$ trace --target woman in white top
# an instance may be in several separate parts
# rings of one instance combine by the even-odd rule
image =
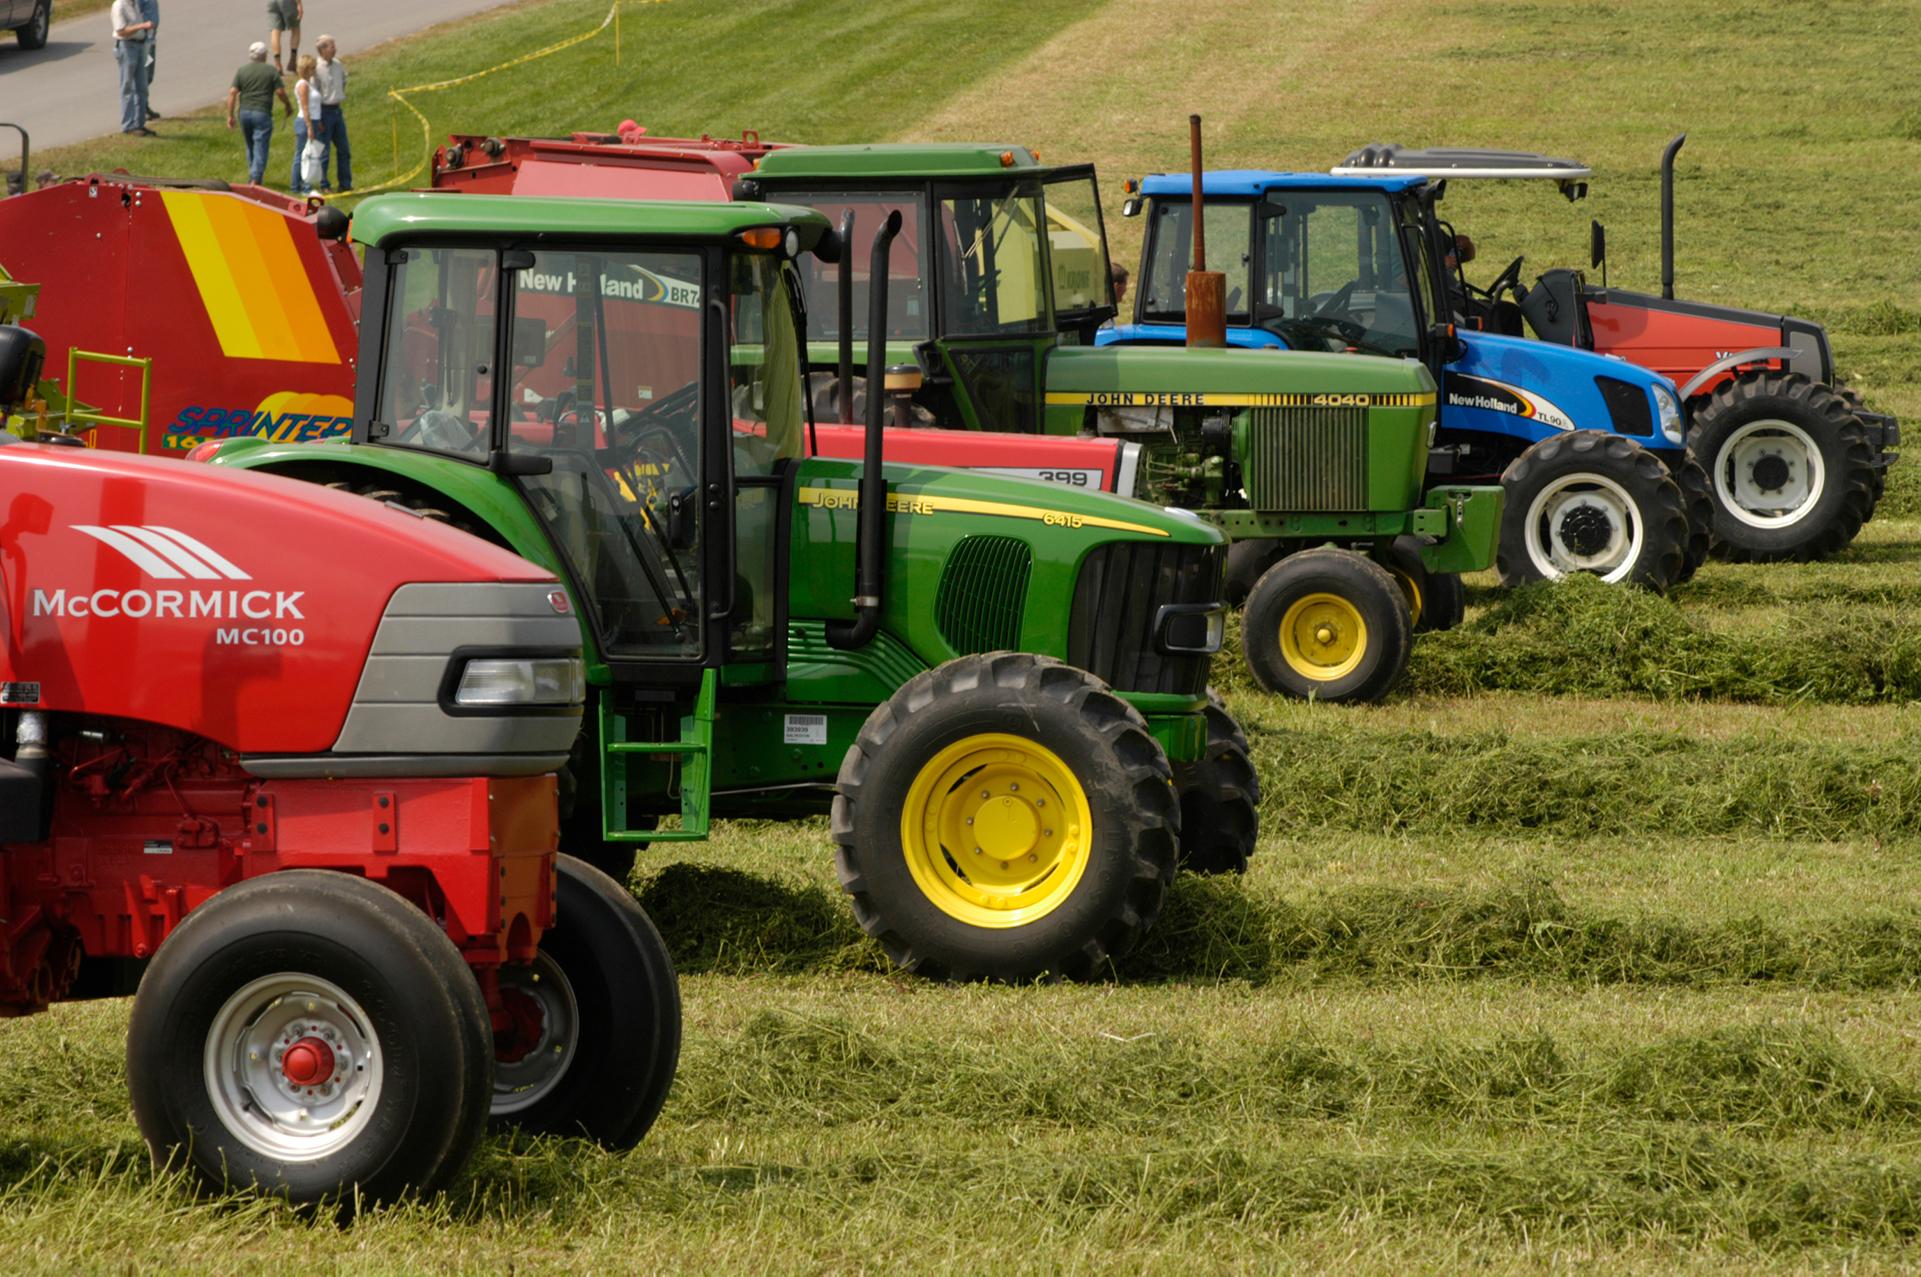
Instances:
[[[310,190],[302,174],[302,162],[308,139],[319,137],[322,112],[321,93],[313,83],[318,60],[311,54],[300,56],[296,67],[297,81],[294,87],[295,102],[294,145],[290,188],[293,194],[306,194]]]

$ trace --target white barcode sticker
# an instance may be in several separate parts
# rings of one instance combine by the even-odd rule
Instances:
[[[805,714],[786,714],[784,718],[784,744],[823,746],[827,744],[827,719],[825,715]]]

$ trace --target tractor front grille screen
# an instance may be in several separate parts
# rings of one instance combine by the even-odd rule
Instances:
[[[1251,507],[1257,511],[1354,511],[1368,509],[1367,474],[1367,412],[1365,408],[1305,406],[1251,409],[1244,481]]]
[[[1004,536],[969,536],[959,541],[942,574],[935,601],[935,619],[940,632],[957,653],[966,654],[1018,649],[1027,588],[1032,566],[1032,553],[1026,542]]]
[[[1219,604],[1223,597],[1224,550],[1216,547],[1125,541],[1101,546],[1087,556],[1078,576],[1070,617],[1068,662],[1094,673],[1117,691],[1200,695],[1206,687],[1210,658],[1202,655],[1170,654],[1161,650],[1154,631],[1162,607],[1171,604]]]

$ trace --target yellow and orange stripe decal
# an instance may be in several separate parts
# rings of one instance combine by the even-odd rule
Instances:
[[[338,365],[342,360],[330,335],[312,283],[295,246],[286,216],[230,195],[167,190],[160,195],[224,355],[229,357]]]

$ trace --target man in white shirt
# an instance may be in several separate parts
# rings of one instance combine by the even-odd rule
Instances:
[[[114,38],[115,55],[119,66],[119,88],[121,103],[121,132],[143,137],[157,136],[147,127],[149,67],[146,42],[156,23],[142,19],[138,0],[113,0],[110,15]]]
[[[336,43],[332,35],[322,34],[315,45],[318,58],[312,87],[319,92],[321,105],[321,135],[323,146],[321,191],[331,189],[327,183],[328,155],[337,156],[338,191],[344,193],[352,187],[350,146],[343,111],[348,71],[338,59]]]

